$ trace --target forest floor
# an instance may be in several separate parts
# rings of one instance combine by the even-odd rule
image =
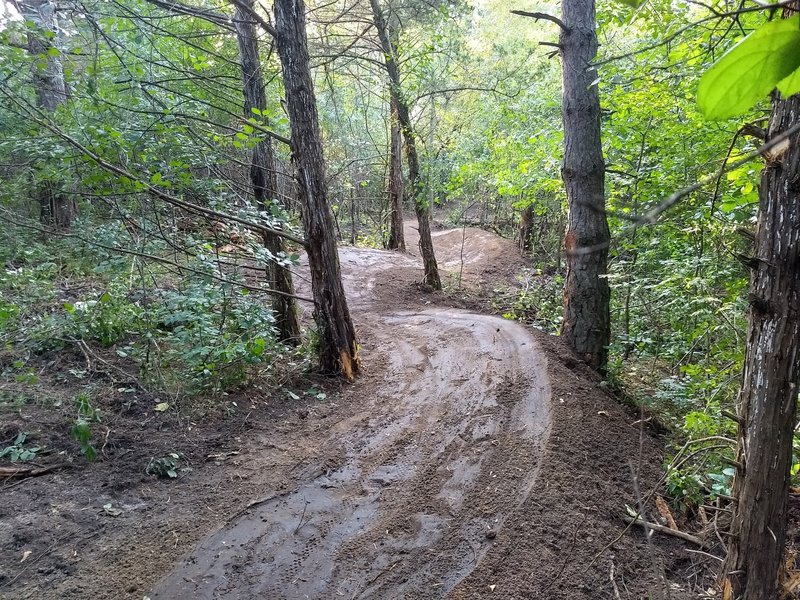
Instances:
[[[0,483],[0,599],[337,599],[430,599],[434,598],[581,599],[695,598],[704,558],[672,538],[655,536],[649,545],[640,529],[625,529],[625,505],[637,506],[637,495],[646,497],[660,479],[664,448],[606,390],[598,377],[551,336],[480,311],[482,290],[514,284],[514,274],[525,266],[513,243],[477,229],[435,232],[436,253],[451,291],[437,294],[422,289],[413,228],[408,227],[409,254],[342,247],[342,270],[361,346],[362,374],[352,386],[311,376],[291,383],[296,391],[252,387],[226,399],[228,409],[192,419],[179,412],[154,413],[155,398],[126,390],[117,373],[104,412],[99,460],[86,464],[68,438],[62,414],[34,402],[4,415],[0,435],[11,439],[16,431],[30,431],[37,443],[51,450],[37,462],[53,469],[40,476]],[[176,479],[160,479],[143,472],[151,459],[179,452],[187,467]]]

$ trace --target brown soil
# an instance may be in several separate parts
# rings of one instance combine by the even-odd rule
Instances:
[[[624,530],[625,504],[636,506],[636,487],[645,495],[660,477],[661,447],[602,387],[598,378],[554,338],[503,319],[456,308],[450,296],[420,290],[418,261],[412,256],[375,250],[343,248],[340,260],[362,347],[363,374],[355,384],[340,389],[335,381],[293,381],[299,401],[278,390],[252,388],[225,401],[230,414],[212,413],[195,423],[153,411],[154,397],[110,393],[101,430],[104,438],[100,460],[88,465],[68,441],[62,413],[29,403],[4,417],[0,433],[5,441],[18,430],[33,431],[36,442],[53,450],[40,464],[64,466],[43,476],[0,483],[0,598],[150,599],[217,598],[412,599],[447,598],[660,598],[668,584],[671,598],[691,598],[679,576],[691,558],[675,540],[660,537],[649,546],[639,530]],[[522,262],[514,244],[478,229],[436,232],[435,241],[440,265],[465,286],[489,286],[508,281]],[[150,458],[174,451],[184,453],[192,469],[172,481],[143,473]],[[325,400],[301,391],[312,384],[327,390]],[[413,228],[407,228],[408,247],[414,249]]]

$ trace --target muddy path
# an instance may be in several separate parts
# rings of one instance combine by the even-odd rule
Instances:
[[[361,346],[362,372],[355,385],[306,373],[290,381],[264,377],[208,406],[187,406],[185,412],[158,412],[159,397],[131,391],[116,369],[111,377],[99,372],[97,401],[103,409],[101,459],[88,464],[64,432],[73,414],[44,403],[28,403],[0,416],[0,434],[9,439],[23,430],[48,451],[44,464],[59,468],[50,475],[0,485],[0,600],[125,600],[198,598],[476,600],[481,598],[578,600],[660,598],[688,600],[706,556],[688,553],[674,539],[660,538],[648,544],[640,531],[625,529],[625,505],[636,506],[638,492],[657,488],[664,458],[663,442],[647,432],[638,413],[629,413],[559,339],[483,313],[495,309],[490,291],[516,285],[515,275],[526,267],[513,242],[473,228],[434,232],[434,242],[447,293],[425,290],[412,226],[408,226],[408,254],[349,248],[341,249],[342,271]],[[85,362],[79,352],[38,388],[42,398],[73,398],[67,369]],[[176,479],[161,479],[143,472],[153,457],[179,452],[190,467]]]
[[[362,354],[365,371],[380,371],[380,382],[356,383],[347,396],[362,405],[358,412],[334,424],[320,441],[322,461],[298,465],[300,483],[295,489],[268,494],[234,520],[210,535],[151,593],[151,599],[210,598],[398,598],[425,589],[430,597],[445,597],[480,564],[511,514],[527,499],[535,482],[550,427],[550,387],[545,356],[530,333],[515,323],[495,317],[442,308],[399,310],[374,290],[377,284],[391,279],[398,270],[414,269],[417,263],[408,255],[365,249],[344,248],[341,252],[341,263],[353,313],[367,346]],[[465,261],[467,269],[478,263]]]

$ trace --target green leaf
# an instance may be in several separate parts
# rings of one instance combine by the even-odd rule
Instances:
[[[787,98],[800,92],[800,67],[787,77],[780,81],[777,86],[782,95]]]
[[[96,459],[97,455],[96,449],[90,444],[88,444],[82,447],[82,451],[84,455],[89,462],[93,462]]]
[[[764,97],[780,82],[800,66],[800,13],[790,18],[768,22],[746,37],[732,48],[704,73],[699,84],[697,99],[699,107],[707,118],[714,120],[725,119],[743,113]]]

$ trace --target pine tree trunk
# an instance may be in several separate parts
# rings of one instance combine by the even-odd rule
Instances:
[[[423,197],[419,161],[416,145],[416,138],[407,103],[401,92],[401,80],[394,49],[378,0],[370,0],[374,21],[381,44],[390,85],[390,95],[396,107],[399,122],[405,144],[405,150],[409,172],[410,195],[413,199],[420,237],[419,246],[423,261],[425,283],[437,291],[443,288],[439,274],[432,241],[430,225],[430,203]]]
[[[590,66],[597,53],[594,0],[563,0],[563,25],[560,36],[563,76],[563,115],[565,151],[562,173],[567,195],[569,211],[565,245],[567,256],[567,272],[564,290],[564,318],[560,335],[590,365],[601,372],[605,371],[610,333],[610,291],[606,277],[610,234],[605,214],[604,185],[605,170],[600,133],[600,108],[595,69]]]
[[[320,367],[323,372],[340,373],[351,381],[358,370],[357,346],[355,332],[348,308],[341,277],[333,217],[327,197],[324,162],[316,102],[309,64],[305,20],[305,6],[303,0],[275,0],[274,7],[275,14],[276,46],[281,61],[294,157],[303,204],[302,217],[305,231],[315,307],[314,315],[319,331],[319,345]]]
[[[245,119],[254,118],[254,108],[261,114],[267,107],[266,91],[259,56],[255,24],[249,16],[241,7],[237,7],[235,14],[235,23],[240,54],[243,83]],[[291,297],[294,293],[294,286],[290,270],[274,261],[267,266],[267,277],[270,288],[282,293],[272,297],[272,308],[275,316],[279,339],[285,343],[296,345],[300,342],[300,329],[296,301]],[[250,178],[256,202],[260,210],[269,212],[272,205],[278,199],[276,163],[272,138],[266,137],[253,148],[250,172]],[[262,235],[264,246],[273,256],[286,255],[285,241],[279,236],[266,232]],[[254,0],[247,0],[252,9]]]
[[[402,164],[402,141],[399,121],[395,102],[391,101],[390,121],[391,119],[390,141],[389,190],[390,218],[390,233],[387,245],[389,249],[405,251],[405,244],[403,222],[403,209],[404,187]]]
[[[746,600],[770,600],[778,597],[776,587],[784,550],[795,413],[800,377],[800,205],[800,135],[794,134],[780,156],[771,156],[762,173],[755,247],[756,266],[751,275],[749,325],[743,379],[738,411],[744,425],[739,432],[738,461],[742,466],[735,479],[733,493],[737,499],[732,527],[733,533],[724,570],[724,585],[730,589],[731,597]],[[773,138],[800,122],[800,94],[786,100],[775,98],[767,139]]]

